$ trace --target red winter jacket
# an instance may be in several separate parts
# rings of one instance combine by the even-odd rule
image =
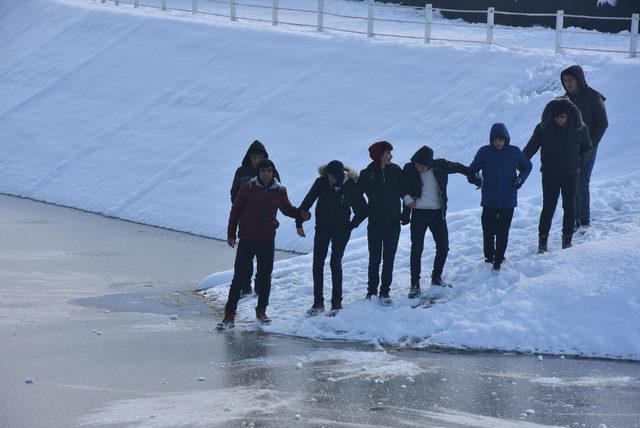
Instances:
[[[291,204],[288,198],[286,189],[275,178],[269,187],[265,188],[256,177],[248,182],[242,185],[232,206],[229,218],[227,235],[229,239],[235,239],[239,222],[239,231],[238,235],[240,240],[260,242],[274,241],[279,223],[275,217],[279,208],[286,217],[298,218],[298,209]]]

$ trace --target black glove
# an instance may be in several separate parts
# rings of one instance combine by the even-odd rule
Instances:
[[[520,189],[521,188],[523,184],[523,180],[519,177],[517,177],[514,182],[514,186],[516,189]]]
[[[482,179],[479,174],[480,173],[476,173],[476,174],[467,176],[467,179],[470,184],[473,184],[478,188],[482,187]]]

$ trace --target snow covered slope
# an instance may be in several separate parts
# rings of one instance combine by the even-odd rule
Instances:
[[[382,309],[362,302],[366,264],[365,227],[356,231],[345,255],[345,311],[336,318],[305,320],[299,308],[311,303],[310,258],[306,256],[278,264],[271,309],[278,321],[271,329],[288,334],[383,341],[396,344],[431,344],[619,356],[640,359],[638,324],[638,258],[639,198],[640,123],[635,105],[640,86],[640,62],[619,56],[580,54],[557,55],[534,47],[537,34],[524,30],[510,30],[531,43],[525,51],[479,46],[422,45],[399,41],[378,40],[201,18],[80,0],[27,0],[0,4],[0,192],[40,199],[132,220],[225,239],[231,177],[249,143],[257,138],[265,143],[295,204],[301,201],[316,176],[317,165],[336,158],[359,170],[368,164],[367,146],[379,138],[393,142],[395,160],[402,165],[423,143],[435,148],[436,155],[468,164],[480,145],[487,144],[489,126],[498,120],[509,126],[513,144],[524,146],[547,101],[561,92],[559,72],[573,62],[584,66],[590,83],[606,95],[611,125],[602,142],[592,182],[595,232],[577,240],[574,250],[534,258],[535,227],[540,205],[539,157],[534,159],[535,171],[522,189],[504,274],[491,278],[481,260],[479,193],[460,176],[450,180],[450,258],[444,275],[456,284],[449,302],[427,310],[409,310],[403,296],[408,286],[408,230],[403,230],[393,288],[396,306]],[[283,217],[277,240],[278,248],[309,252],[313,241],[296,237],[292,221]],[[201,286],[219,285],[209,293],[224,299],[229,273],[208,278]],[[429,270],[431,255],[428,243],[423,265]],[[253,303],[245,302],[240,311],[249,311]],[[383,330],[370,320],[385,321]]]

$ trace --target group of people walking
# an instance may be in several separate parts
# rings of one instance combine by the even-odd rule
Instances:
[[[446,219],[448,175],[463,174],[471,184],[481,189],[483,244],[484,258],[497,273],[504,261],[510,227],[517,200],[517,191],[524,184],[532,169],[531,158],[540,150],[543,198],[543,205],[539,223],[538,253],[547,253],[549,232],[560,193],[563,207],[562,248],[569,248],[576,229],[590,227],[589,184],[598,145],[608,125],[603,95],[587,86],[582,68],[575,64],[561,72],[561,81],[567,93],[547,103],[529,141],[522,151],[511,143],[507,127],[501,123],[493,124],[489,134],[489,144],[480,148],[469,166],[435,157],[429,146],[421,146],[402,168],[393,162],[393,147],[388,141],[379,141],[369,147],[370,164],[358,174],[336,159],[319,168],[319,175],[298,208],[292,205],[278,173],[263,144],[258,141],[252,143],[235,175],[231,191],[232,206],[227,230],[228,244],[233,248],[238,241],[233,277],[222,322],[218,326],[222,329],[233,327],[239,298],[255,293],[258,297],[255,319],[262,324],[271,322],[266,313],[270,293],[278,210],[295,220],[298,235],[305,237],[303,223],[311,218],[310,209],[315,204],[315,228],[313,258],[314,303],[306,313],[316,315],[325,311],[323,289],[325,261],[331,246],[330,264],[332,281],[331,316],[342,308],[342,257],[352,231],[368,218],[367,233],[369,258],[366,300],[377,296],[381,305],[389,305],[394,262],[402,225],[410,224],[411,239],[409,299],[421,295],[421,261],[426,233],[429,229],[435,242],[435,256],[430,278],[431,286],[452,287],[442,276],[449,248],[448,228]],[[251,286],[254,258],[258,261],[254,291]]]

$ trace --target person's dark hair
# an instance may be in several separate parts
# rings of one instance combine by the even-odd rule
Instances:
[[[256,166],[258,169],[267,168],[272,168],[272,170],[275,170],[275,166],[273,162],[269,159],[263,159],[259,161]]]

